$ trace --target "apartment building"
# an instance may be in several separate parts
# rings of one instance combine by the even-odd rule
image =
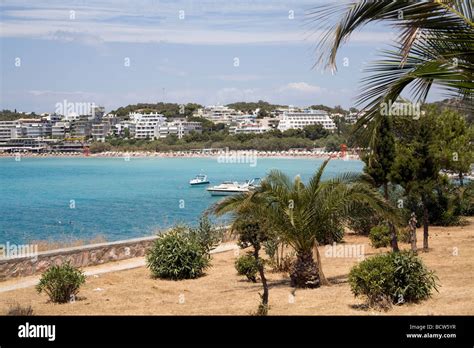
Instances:
[[[21,129],[19,125],[18,121],[0,121],[0,140],[6,140],[19,137],[18,136],[18,132],[20,131],[20,136],[21,134]]]
[[[268,127],[262,126],[261,124],[257,123],[243,123],[236,126],[231,126],[229,129],[229,133],[234,134],[259,134],[264,133],[270,130],[270,128]]]
[[[284,114],[278,125],[278,130],[285,131],[289,129],[301,129],[305,127],[305,126],[319,124],[323,126],[327,130],[333,130],[337,128],[334,122],[326,111],[306,109],[307,110],[292,112],[288,112]]]
[[[197,117],[202,117],[211,121],[215,123],[222,123],[229,124],[232,122],[232,118],[237,116],[244,115],[244,113],[240,111],[235,110],[226,106],[212,105],[196,110],[198,111],[193,115]]]
[[[59,139],[63,139],[68,135],[70,134],[70,123],[68,122],[56,122],[52,127],[52,137],[55,138]]]
[[[162,125],[166,122],[166,118],[162,114],[154,113],[145,114],[137,113],[130,113],[130,120],[135,123],[135,138],[140,139],[151,139],[155,138],[155,134],[157,126]]]
[[[102,122],[100,123],[96,123],[92,125],[92,127],[91,134],[94,141],[97,141],[104,142],[107,135],[108,135],[111,128],[110,123],[106,122]]]
[[[348,123],[352,124],[356,123],[359,117],[361,117],[361,115],[358,115],[360,114],[356,112],[352,112],[345,116],[345,121]]]
[[[172,122],[167,122],[163,124],[157,125],[154,137],[157,138],[166,138],[167,136],[172,134],[177,136],[180,139],[187,135],[193,131],[198,133],[202,133],[202,124],[199,122],[177,121]]]

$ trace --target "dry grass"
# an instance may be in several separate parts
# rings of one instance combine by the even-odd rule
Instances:
[[[143,268],[105,274],[89,278],[79,294],[79,298],[75,303],[63,304],[54,304],[48,303],[47,297],[36,293],[34,287],[2,293],[0,300],[0,313],[6,313],[10,302],[30,303],[37,315],[79,315],[105,314],[118,315],[246,315],[256,312],[260,299],[261,285],[252,283],[237,275],[234,268],[235,252],[230,252],[213,255],[213,266],[205,276],[195,280],[171,281],[151,279],[149,271]],[[347,276],[350,268],[359,261],[352,258],[326,258],[321,247],[322,260],[325,273],[333,285],[310,290],[296,290],[292,301],[292,289],[289,285],[288,277],[279,273],[268,272],[270,287],[270,315],[474,315],[474,219],[470,217],[468,226],[454,227],[432,227],[430,239],[431,250],[427,253],[419,253],[429,268],[435,270],[439,278],[441,286],[439,290],[432,298],[419,304],[395,306],[389,312],[379,312],[365,307],[362,299],[354,298],[347,282]],[[368,242],[368,238],[349,234],[345,239],[347,243],[364,243],[366,256],[383,252],[388,249],[373,249]],[[418,230],[419,245],[422,240],[422,231]],[[458,255],[452,255],[457,249]],[[402,248],[409,247],[403,243]]]
[[[11,316],[29,316],[33,315],[33,310],[31,306],[31,305],[22,306],[22,305],[16,302],[9,305],[9,308],[6,314],[6,315]]]

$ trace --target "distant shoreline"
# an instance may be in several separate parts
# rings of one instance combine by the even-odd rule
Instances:
[[[360,160],[358,154],[348,153],[344,156],[339,152],[318,152],[302,151],[298,152],[282,151],[267,151],[245,150],[229,150],[228,152],[196,153],[190,153],[185,151],[163,152],[148,152],[144,151],[126,152],[111,151],[86,155],[82,153],[34,153],[30,152],[20,153],[0,153],[0,158],[14,158],[18,156],[25,158],[125,158],[123,159],[132,158],[217,158],[234,154],[241,156],[255,156],[259,158],[299,159],[324,159],[328,158],[346,160]]]

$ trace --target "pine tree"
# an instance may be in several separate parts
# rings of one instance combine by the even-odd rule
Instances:
[[[390,181],[390,176],[395,158],[396,153],[395,148],[395,138],[392,129],[392,124],[390,116],[382,116],[378,126],[376,139],[370,153],[364,160],[366,163],[364,170],[367,174],[371,176],[377,187],[383,187],[384,196],[387,201],[389,200],[389,196],[388,185]],[[391,239],[391,245],[394,252],[399,250],[396,231],[394,226],[390,223]]]

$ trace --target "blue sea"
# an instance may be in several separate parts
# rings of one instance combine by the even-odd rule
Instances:
[[[182,222],[192,225],[196,223],[201,213],[220,198],[212,196],[205,190],[206,186],[190,187],[188,181],[201,172],[207,174],[212,186],[226,180],[243,181],[257,177],[263,177],[272,169],[279,169],[293,177],[298,174],[306,181],[323,161],[319,159],[258,159],[257,165],[218,163],[216,158],[131,158],[128,162],[123,158],[22,158],[19,162],[13,158],[0,158],[0,243],[26,243],[36,240],[58,241],[76,239],[91,239],[102,236],[111,241],[150,235],[175,223]],[[364,163],[357,161],[331,160],[326,170],[325,177],[329,178],[343,172],[361,172]]]

